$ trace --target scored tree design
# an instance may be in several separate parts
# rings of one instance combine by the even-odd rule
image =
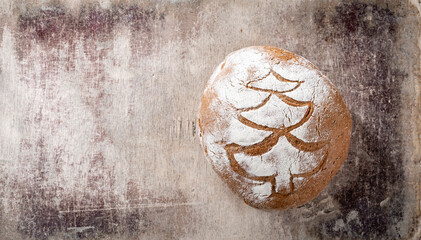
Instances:
[[[242,153],[249,156],[259,156],[270,151],[278,142],[280,137],[284,136],[290,144],[301,151],[308,152],[313,152],[323,148],[331,141],[329,140],[314,142],[306,142],[291,134],[291,131],[301,126],[310,119],[314,111],[314,103],[310,101],[298,101],[283,94],[290,92],[300,87],[303,81],[290,80],[283,77],[271,69],[270,72],[264,77],[251,81],[246,84],[246,88],[258,91],[269,93],[268,97],[261,103],[257,106],[243,109],[237,109],[237,117],[240,122],[245,125],[251,128],[273,132],[261,141],[252,145],[244,146],[234,143],[227,144],[225,148],[232,170],[244,178],[257,181],[270,182],[272,185],[272,191],[270,196],[287,196],[292,194],[295,190],[293,179],[299,177],[309,177],[320,171],[326,163],[328,152],[328,148],[324,148],[323,158],[315,168],[310,171],[302,173],[292,173],[289,169],[289,184],[290,190],[287,194],[276,192],[276,174],[269,176],[257,176],[246,171],[235,158],[235,154]],[[297,123],[288,127],[276,128],[261,125],[250,120],[242,116],[241,113],[258,109],[267,104],[269,100],[274,95],[288,105],[294,107],[307,107],[304,117]],[[285,91],[279,91],[264,89],[250,85],[265,78],[271,74],[279,81],[286,83],[295,83],[295,86]]]

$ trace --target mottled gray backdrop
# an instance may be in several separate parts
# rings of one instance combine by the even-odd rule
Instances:
[[[351,1],[329,0],[246,0],[162,1],[2,0],[0,8],[0,239],[332,239],[417,239],[421,238],[420,211],[420,129],[420,3],[416,0],[359,0]],[[316,199],[296,209],[264,211],[247,206],[223,184],[204,157],[198,141],[196,117],[202,91],[213,70],[229,52],[251,45],[273,45],[296,53],[310,60],[328,76],[341,92],[352,115],[353,129],[349,154],[341,169],[328,186]]]

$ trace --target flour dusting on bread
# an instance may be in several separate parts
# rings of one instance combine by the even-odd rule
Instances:
[[[327,168],[332,168],[336,172],[340,165],[329,162],[331,153],[331,149],[338,137],[333,134],[332,126],[325,125],[337,118],[346,130],[342,137],[349,142],[350,121],[349,113],[333,85],[309,62],[303,58],[289,52],[271,47],[261,46],[242,49],[232,53],[219,65],[211,77],[205,90],[199,117],[201,140],[206,153],[218,174],[229,184],[232,189],[240,194],[248,204],[257,207],[278,208],[287,208],[300,202],[296,195],[300,194],[315,197],[308,185],[310,180],[325,177]],[[283,202],[288,202],[295,197],[296,201],[287,205]],[[343,108],[339,111],[331,111],[332,108]],[[315,187],[316,193],[321,191],[320,187]]]

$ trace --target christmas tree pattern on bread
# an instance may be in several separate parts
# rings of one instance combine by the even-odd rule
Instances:
[[[306,177],[317,173],[323,166],[326,160],[328,153],[328,148],[323,148],[329,143],[329,139],[316,142],[306,142],[294,136],[291,131],[301,126],[308,121],[314,110],[314,104],[310,101],[297,101],[285,95],[284,93],[290,92],[300,87],[302,81],[285,79],[271,69],[269,74],[263,78],[250,81],[245,86],[250,89],[269,93],[268,97],[264,99],[261,103],[254,107],[239,109],[237,115],[239,121],[246,126],[256,129],[271,132],[271,134],[259,142],[248,146],[243,146],[235,143],[227,144],[225,148],[232,168],[235,172],[244,177],[253,180],[271,184],[271,191],[270,195],[290,195],[294,190],[294,179]],[[298,153],[300,151],[310,153],[323,149],[323,157],[315,167],[304,172],[299,173],[291,169],[293,166],[293,159],[284,159],[281,166],[273,166],[276,161],[271,161],[271,157],[270,152],[274,150],[280,139],[288,142],[290,147],[295,147]],[[314,163],[316,156],[307,153],[309,161]],[[275,118],[271,112],[280,113]],[[274,82],[275,78],[279,83]],[[252,167],[258,165],[258,167]]]

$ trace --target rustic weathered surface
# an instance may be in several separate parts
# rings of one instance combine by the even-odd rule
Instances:
[[[340,239],[371,238],[394,239],[419,238],[421,234],[419,219],[421,194],[420,179],[420,6],[416,0],[352,1],[327,0],[317,1],[163,1],[159,2],[105,1],[21,1],[5,0],[0,6],[0,239],[7,239],[229,239]],[[318,66],[337,86],[351,112],[353,123],[350,151],[342,168],[318,198],[300,208],[284,211],[262,211],[247,206],[220,181],[205,159],[196,135],[196,116],[203,88],[214,69],[227,53],[251,45],[273,45],[300,54]]]

